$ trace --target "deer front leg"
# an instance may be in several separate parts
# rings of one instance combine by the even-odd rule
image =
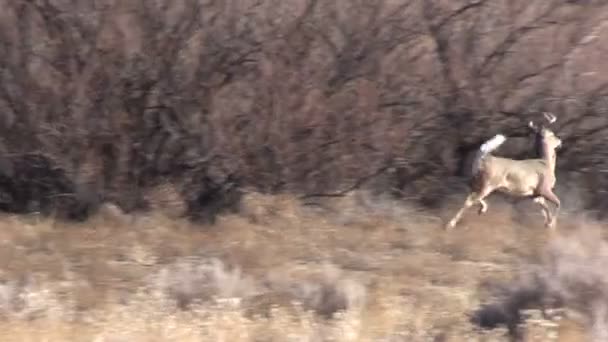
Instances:
[[[557,217],[559,213],[561,205],[561,203],[558,197],[552,192],[550,192],[550,194],[546,198],[556,206],[556,207],[552,216],[549,222],[549,227],[553,229],[555,229],[556,225]]]
[[[546,222],[546,226],[552,229],[555,229],[557,217],[558,214],[561,206],[561,203],[559,199],[554,193],[551,189],[543,189],[542,193],[541,191],[541,196],[545,199],[554,204],[556,207],[552,215],[550,215],[547,224]],[[547,207],[547,212],[550,213],[548,209]]]

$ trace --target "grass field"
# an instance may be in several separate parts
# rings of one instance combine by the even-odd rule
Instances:
[[[34,217],[0,217],[0,341],[394,341],[510,341],[505,326],[484,330],[469,321],[475,310],[498,299],[497,289],[517,282],[521,274],[536,264],[562,262],[554,252],[572,248],[570,273],[580,274],[576,262],[595,268],[596,278],[590,277],[589,289],[602,282],[601,265],[586,262],[607,256],[602,240],[591,234],[603,225],[583,218],[580,213],[564,213],[558,225],[559,233],[552,235],[542,225],[540,213],[534,206],[501,204],[500,199],[490,199],[490,212],[479,218],[473,209],[453,232],[442,231],[442,220],[452,213],[453,206],[432,214],[400,203],[358,194],[307,206],[290,197],[249,194],[240,213],[222,216],[214,226],[199,226],[159,213],[133,217],[108,208],[87,223],[68,225]],[[571,291],[568,304],[573,313],[559,320],[534,318],[536,311],[529,311],[533,318],[524,320],[521,330],[524,341],[586,341],[585,331],[601,332],[602,325],[586,326],[584,306],[578,316],[574,310],[580,301]],[[561,241],[557,249],[547,250],[550,241]],[[577,235],[590,237],[578,242]],[[558,236],[570,233],[566,240]]]

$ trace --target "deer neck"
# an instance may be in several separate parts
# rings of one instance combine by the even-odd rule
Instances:
[[[556,154],[554,150],[555,149],[550,149],[547,144],[543,143],[542,146],[542,158],[547,164],[548,169],[549,167],[549,171],[553,172],[555,171],[556,161]]]

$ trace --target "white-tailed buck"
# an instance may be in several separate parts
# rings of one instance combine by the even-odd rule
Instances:
[[[499,191],[514,196],[531,198],[542,207],[543,216],[547,227],[554,228],[556,223],[556,219],[560,206],[560,201],[553,191],[556,181],[555,171],[556,161],[556,149],[561,146],[561,140],[549,129],[543,125],[538,126],[532,120],[528,126],[535,132],[541,155],[539,159],[516,160],[494,156],[490,153],[506,141],[505,135],[498,134],[481,145],[473,161],[472,174],[470,181],[471,191],[465,200],[464,204],[447,225],[447,229],[454,228],[466,210],[477,203],[480,205],[479,214],[486,213],[488,206],[484,199],[494,191]],[[553,114],[543,113],[549,124],[553,123],[557,120]],[[552,215],[546,201],[553,203],[556,208]]]

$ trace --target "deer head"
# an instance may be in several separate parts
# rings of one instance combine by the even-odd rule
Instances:
[[[537,154],[541,156],[547,151],[554,151],[561,147],[562,143],[561,139],[558,138],[552,130],[546,126],[553,124],[557,120],[556,116],[552,114],[547,112],[543,112],[543,115],[548,124],[546,125],[541,123],[540,126],[532,121],[529,122],[528,126],[534,133],[536,137],[536,142]]]

